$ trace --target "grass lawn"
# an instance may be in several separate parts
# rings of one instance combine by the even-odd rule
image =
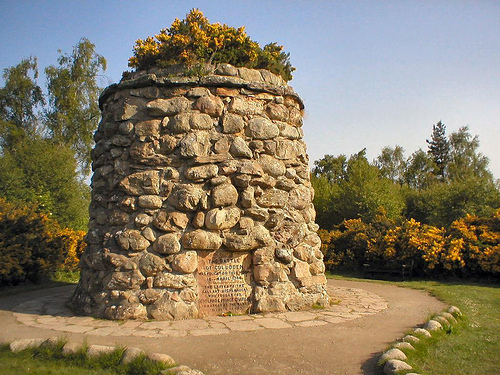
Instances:
[[[121,362],[124,348],[117,348],[113,353],[103,354],[95,358],[89,358],[86,354],[86,349],[82,348],[79,352],[69,355],[63,355],[62,350],[64,343],[62,341],[55,345],[24,350],[19,353],[12,353],[7,345],[0,346],[0,374],[5,375],[33,374],[44,375],[50,374],[65,375],[150,375],[157,375],[169,367],[164,364],[151,361],[144,355],[139,356],[132,361],[126,364]]]
[[[15,354],[11,352],[7,345],[0,348],[0,374],[5,375],[19,375],[23,374],[42,375],[56,374],[59,375],[93,375],[116,374],[115,371],[96,368],[85,368],[63,360],[50,359],[38,357],[27,351]]]
[[[450,305],[454,305],[460,308],[466,318],[454,327],[450,335],[444,333],[437,338],[429,341],[427,345],[418,348],[417,353],[409,358],[408,363],[418,372],[422,374],[443,375],[500,375],[500,284],[489,284],[471,283],[464,280],[444,281],[418,280],[420,281],[394,282],[389,283],[405,287],[425,290]],[[364,279],[348,278],[359,281],[368,281]],[[331,276],[335,278],[343,278],[339,276]]]

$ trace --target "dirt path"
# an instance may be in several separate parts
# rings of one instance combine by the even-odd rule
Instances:
[[[236,322],[230,333],[217,335],[186,335],[182,337],[171,337],[100,336],[81,333],[64,333],[50,328],[50,316],[46,326],[28,326],[17,321],[12,310],[18,304],[44,296],[48,291],[35,292],[0,300],[0,319],[2,326],[0,337],[2,341],[11,341],[18,338],[63,336],[80,343],[86,340],[89,344],[120,345],[131,347],[140,347],[148,351],[161,352],[171,355],[177,362],[199,369],[208,374],[372,374],[376,357],[389,343],[403,336],[406,331],[425,322],[430,313],[440,311],[447,306],[424,292],[383,284],[334,280],[329,280],[329,287],[354,288],[375,294],[387,302],[389,307],[379,312],[350,320],[316,326],[275,329],[261,329],[244,332],[237,331],[238,323],[243,326],[246,322]]]

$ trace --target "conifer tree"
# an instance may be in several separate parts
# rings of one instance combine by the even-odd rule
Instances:
[[[442,180],[444,180],[446,175],[446,171],[447,165],[449,161],[450,151],[450,145],[446,135],[446,128],[445,124],[440,121],[435,125],[433,125],[433,131],[431,135],[431,140],[426,140],[428,147],[428,153],[432,158],[436,166],[435,174]]]

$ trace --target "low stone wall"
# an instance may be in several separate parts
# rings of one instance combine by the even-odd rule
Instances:
[[[81,280],[71,302],[74,308],[92,316],[114,319],[183,319],[216,314],[296,310],[315,304],[324,305],[328,303],[323,261],[317,229],[306,149],[301,128],[303,104],[298,95],[278,77],[264,70],[253,70],[222,64],[211,73],[200,77],[184,77],[171,70],[159,70],[129,74],[118,84],[110,86],[101,96],[102,120],[95,135],[96,146],[92,153],[94,174],[92,181],[92,201],[90,209],[90,229],[87,237],[88,247],[81,261]]]
[[[446,312],[442,312],[431,319],[421,328],[417,328],[405,336],[399,341],[392,344],[391,348],[385,351],[381,356],[377,364],[384,374],[391,375],[403,374],[410,375],[421,375],[411,371],[414,369],[407,362],[409,357],[411,358],[412,354],[415,350],[415,346],[423,340],[424,343],[435,333],[444,329],[451,329],[451,327],[458,323],[458,319],[462,319],[462,312],[455,306],[450,306]]]

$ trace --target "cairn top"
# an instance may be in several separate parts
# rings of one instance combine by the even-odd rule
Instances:
[[[206,65],[201,73],[197,75],[187,75],[188,71],[187,67],[183,65],[174,65],[164,68],[153,68],[146,71],[128,72],[124,72],[123,76],[119,83],[110,85],[104,90],[99,99],[99,105],[102,111],[103,105],[110,96],[120,90],[153,86],[163,87],[182,86],[193,86],[210,87],[219,86],[239,88],[243,88],[259,92],[266,92],[275,95],[291,96],[295,98],[303,110],[305,105],[302,100],[292,87],[288,85],[283,78],[264,69],[251,69],[243,67],[235,67],[229,64],[222,63],[215,65]]]

